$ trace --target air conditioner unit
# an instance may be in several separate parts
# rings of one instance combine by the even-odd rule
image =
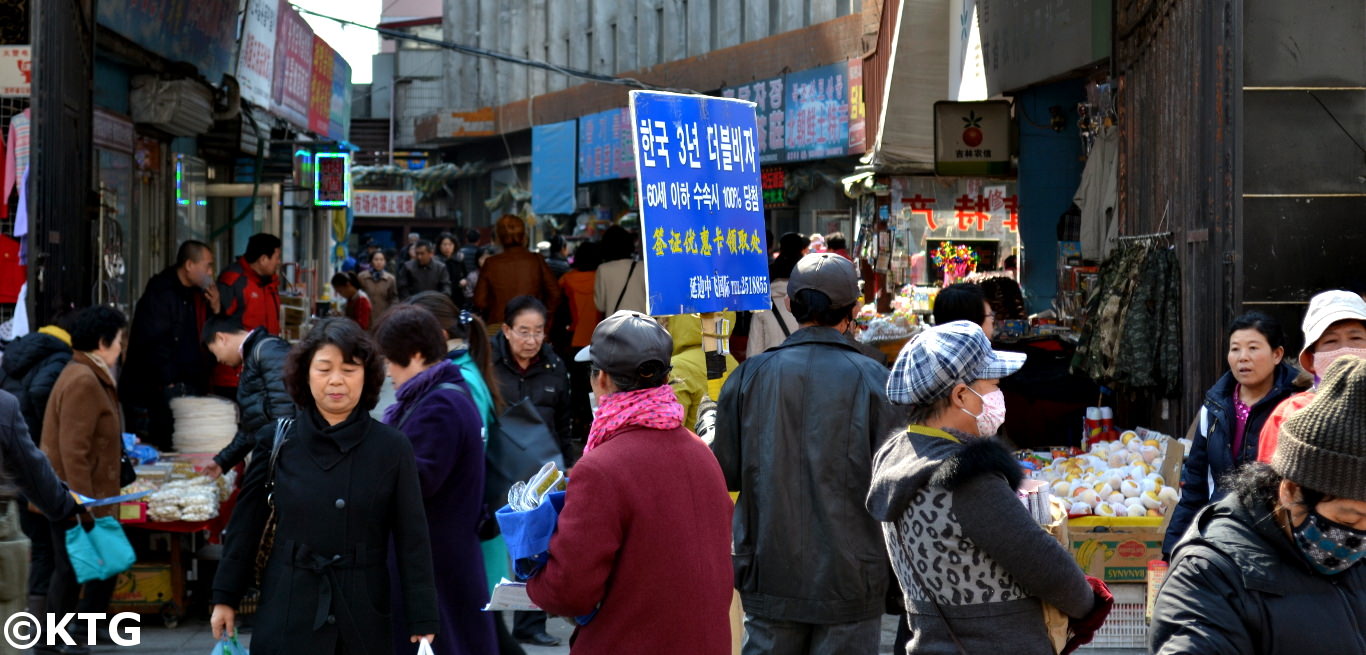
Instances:
[[[188,137],[206,133],[212,128],[214,120],[213,90],[193,80],[185,79],[169,80],[147,75],[133,77],[130,102],[134,122],[154,127],[175,136]]]

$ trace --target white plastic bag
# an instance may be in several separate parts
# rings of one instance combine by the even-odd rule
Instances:
[[[419,641],[417,655],[434,655],[434,652],[429,641],[424,638]]]

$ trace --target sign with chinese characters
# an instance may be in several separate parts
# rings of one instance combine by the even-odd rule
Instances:
[[[635,174],[629,113],[626,108],[619,108],[580,117],[578,127],[578,180],[580,184],[613,179],[628,178]]]
[[[314,41],[312,30],[301,16],[291,7],[290,0],[280,0],[278,16],[272,89],[272,112],[288,120],[297,127],[307,129],[310,124],[309,117],[313,75],[312,70]]]
[[[26,97],[30,95],[33,71],[32,66],[31,46],[25,45],[0,45],[0,97]]]
[[[355,216],[364,217],[406,218],[415,216],[416,192],[411,190],[406,191],[354,190],[352,197],[352,208]]]
[[[761,162],[765,164],[786,161],[784,155],[786,146],[785,91],[785,77],[778,77],[751,82],[737,87],[722,89],[722,96],[754,102],[756,111],[756,129],[755,140]]]
[[[782,167],[772,166],[761,168],[761,186],[764,205],[768,207],[786,204],[785,188],[786,184],[786,173]]]
[[[274,73],[277,24],[279,5],[278,0],[248,0],[243,18],[241,43],[237,64],[236,76],[240,84],[242,98],[261,107],[269,107],[271,100],[271,87]]]
[[[658,92],[631,91],[630,102],[645,263],[648,312],[654,316],[733,310],[759,310],[769,307],[768,261],[760,177],[759,146],[755,103],[728,99]]]
[[[331,101],[333,92],[332,77],[334,62],[334,54],[332,50],[322,38],[314,34],[312,44],[312,60],[308,112],[309,120],[307,124],[309,131],[319,135],[327,135],[331,114]]]
[[[791,162],[844,156],[849,150],[849,112],[847,72],[848,62],[839,63],[786,75],[786,123],[784,160]]]
[[[863,71],[863,62],[861,58],[853,58],[848,61],[849,91],[849,123],[848,150],[849,154],[863,154],[866,150],[866,106],[864,102]]]
[[[898,228],[907,230],[917,242],[959,239],[999,239],[1013,242],[1018,240],[1018,214],[1019,204],[1015,182],[964,178],[953,180],[930,177],[892,177],[891,182],[891,208]]]
[[[1004,176],[1010,173],[1011,143],[1011,107],[1009,101],[957,102],[935,102],[935,173],[942,176]]]
[[[349,153],[317,153],[315,157],[314,174],[314,206],[346,207],[351,201],[350,157]]]

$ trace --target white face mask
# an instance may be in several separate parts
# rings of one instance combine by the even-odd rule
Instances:
[[[969,386],[967,389],[983,400],[983,407],[980,414],[974,415],[965,408],[960,409],[976,419],[979,436],[995,436],[1004,423],[1006,412],[1005,402],[1003,392],[999,389],[984,395],[978,393]]]

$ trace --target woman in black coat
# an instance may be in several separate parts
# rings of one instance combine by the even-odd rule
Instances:
[[[281,429],[283,440],[274,462],[273,491],[269,489],[276,424],[263,427],[236,508],[225,533],[223,558],[214,581],[212,625],[216,639],[233,631],[236,607],[253,581],[257,556],[272,540],[263,540],[273,508],[276,528],[260,583],[261,597],[251,647],[258,654],[313,655],[388,652],[392,650],[388,560],[391,542],[400,554],[398,571],[411,641],[434,638],[438,621],[429,536],[412,446],[403,433],[370,418],[383,375],[381,356],[369,335],[347,319],[326,319],[291,351],[285,370],[286,383],[299,408],[298,417]]]

